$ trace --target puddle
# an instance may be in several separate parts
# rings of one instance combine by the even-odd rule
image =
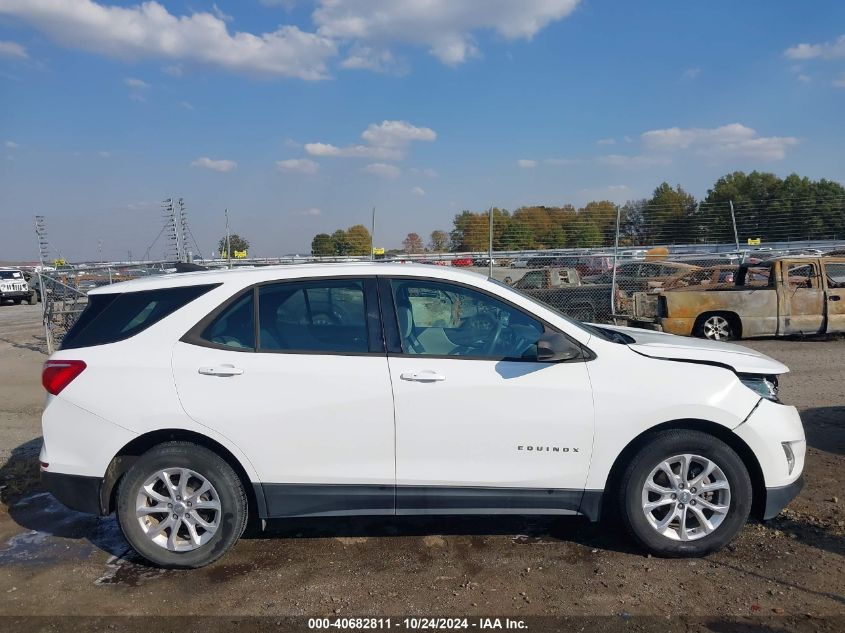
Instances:
[[[543,545],[554,544],[558,541],[544,538],[540,536],[521,534],[519,534],[512,537],[512,542],[516,544]]]
[[[122,554],[110,557],[106,564],[106,572],[99,577],[93,584],[100,586],[105,585],[115,585],[135,587],[146,581],[155,579],[169,572],[167,570],[150,566],[137,556],[130,548]]]

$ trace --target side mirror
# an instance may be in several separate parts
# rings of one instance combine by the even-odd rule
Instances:
[[[540,362],[557,362],[576,359],[582,357],[582,352],[581,348],[571,341],[564,335],[558,332],[546,331],[541,337],[537,344],[537,360]]]

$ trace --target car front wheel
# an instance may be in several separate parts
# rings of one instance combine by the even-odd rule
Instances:
[[[672,430],[655,434],[631,460],[622,477],[621,496],[621,513],[626,526],[637,541],[653,554],[667,557],[702,556],[720,549],[737,535],[749,516],[752,499],[752,488],[748,471],[739,456],[726,444],[712,435],[693,430]]]
[[[209,449],[187,442],[169,442],[150,449],[137,460],[122,479],[118,490],[117,513],[119,524],[129,544],[142,556],[155,565],[170,568],[198,568],[215,561],[228,551],[240,537],[246,525],[248,506],[242,482],[230,465]]]

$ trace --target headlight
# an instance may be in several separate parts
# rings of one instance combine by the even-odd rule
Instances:
[[[739,378],[743,384],[762,397],[774,402],[780,402],[778,396],[778,381],[776,376],[768,376],[745,374],[740,374]]]

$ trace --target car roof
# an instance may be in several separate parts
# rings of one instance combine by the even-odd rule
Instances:
[[[477,282],[487,279],[484,275],[463,269],[417,264],[385,263],[379,262],[344,262],[340,263],[290,264],[273,266],[225,269],[167,274],[140,278],[92,289],[88,294],[92,295],[160,289],[164,288],[227,283],[244,287],[256,283],[277,280],[293,280],[305,278],[347,276],[415,276],[460,281]]]

